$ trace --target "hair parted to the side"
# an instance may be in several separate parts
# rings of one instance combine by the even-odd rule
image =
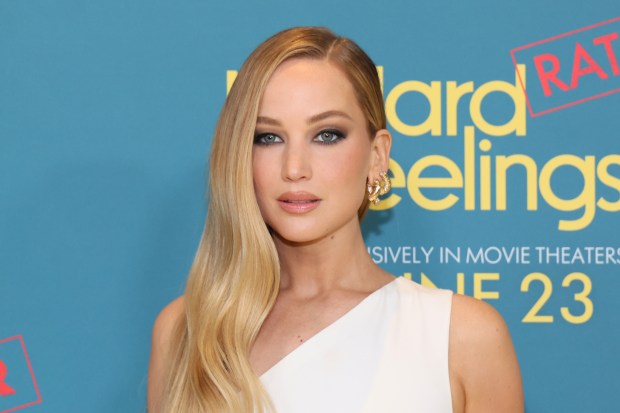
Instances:
[[[277,296],[280,278],[280,267],[274,243],[259,210],[253,186],[252,167],[252,148],[259,105],[270,76],[282,62],[292,58],[327,59],[341,69],[352,83],[358,101],[367,119],[370,136],[386,125],[381,88],[375,65],[362,49],[349,39],[337,36],[327,29],[318,27],[297,27],[280,32],[260,44],[243,64],[226,100],[215,130],[210,161],[208,214],[204,231],[187,282],[185,294],[185,316],[173,335],[167,381],[161,404],[163,413],[234,412],[262,412],[272,410],[271,403],[249,361],[251,347]],[[366,199],[357,212],[361,220],[369,205]]]

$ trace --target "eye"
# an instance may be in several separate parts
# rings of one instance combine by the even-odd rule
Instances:
[[[257,134],[254,139],[254,143],[257,144],[266,145],[270,145],[276,143],[282,142],[282,139],[278,136],[272,133],[264,133],[260,134]]]
[[[337,142],[345,137],[343,133],[337,130],[324,130],[319,133],[315,139],[315,141],[320,142],[326,144],[331,144]]]

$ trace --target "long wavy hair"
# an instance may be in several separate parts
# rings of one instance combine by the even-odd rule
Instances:
[[[185,314],[176,326],[172,339],[170,363],[162,403],[162,413],[222,412],[262,412],[274,410],[270,400],[250,364],[249,357],[251,348],[263,323],[274,303],[279,290],[280,270],[277,253],[272,238],[259,210],[253,186],[252,165],[252,148],[259,105],[268,81],[278,66],[286,60],[296,58],[325,59],[340,68],[352,84],[359,104],[366,117],[370,136],[386,126],[381,86],[375,65],[363,50],[351,40],[336,35],[327,29],[316,27],[297,27],[280,32],[260,44],[242,66],[223,107],[215,130],[210,161],[208,214],[204,230],[188,279],[184,296]],[[357,212],[361,220],[369,205],[366,199]]]

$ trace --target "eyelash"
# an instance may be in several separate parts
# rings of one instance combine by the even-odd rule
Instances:
[[[335,135],[336,139],[332,141],[316,141],[322,144],[329,145],[339,143],[342,139],[346,138],[346,135],[342,132],[338,130],[334,129],[328,129],[326,130],[322,130],[317,136],[317,138],[322,135],[326,133],[330,134]]]
[[[281,139],[278,135],[271,133],[262,133],[260,134],[256,134],[254,138],[254,144],[265,146],[273,145],[273,144],[278,143],[280,142],[272,142],[270,143],[263,141],[264,138],[271,135],[281,140]]]
[[[316,142],[322,145],[330,145],[338,143],[343,139],[347,138],[345,134],[339,130],[335,129],[326,129],[320,131],[313,140],[313,142]],[[264,133],[256,134],[254,138],[254,144],[265,146],[269,146],[280,142],[265,142],[263,139],[268,136],[273,136],[281,141],[283,140],[276,134],[267,132],[268,133]],[[331,134],[335,136],[335,139],[331,141],[321,141],[315,139],[324,134]]]

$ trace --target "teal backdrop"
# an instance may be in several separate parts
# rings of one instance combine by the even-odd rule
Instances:
[[[381,69],[391,131],[394,137],[391,172],[396,187],[362,224],[372,259],[393,274],[476,296],[497,307],[509,325],[522,369],[527,413],[616,411],[619,381],[620,201],[620,93],[613,59],[620,60],[619,4],[614,0],[592,2],[390,1],[190,1],[132,0],[81,1],[0,0],[0,380],[15,392],[0,396],[0,413],[16,408],[29,412],[144,412],[151,327],[163,305],[181,294],[204,223],[206,163],[216,120],[226,95],[227,80],[260,41],[282,29],[298,25],[324,25],[359,42]],[[524,48],[534,43],[603,22],[608,24]],[[535,112],[562,105],[562,109],[531,116],[521,83]],[[553,95],[545,97],[541,75],[546,76]],[[607,45],[593,40],[608,33]],[[538,70],[535,56],[546,56]],[[598,95],[577,105],[566,104]],[[575,54],[577,42],[586,51]],[[571,88],[562,91],[560,80]]]

